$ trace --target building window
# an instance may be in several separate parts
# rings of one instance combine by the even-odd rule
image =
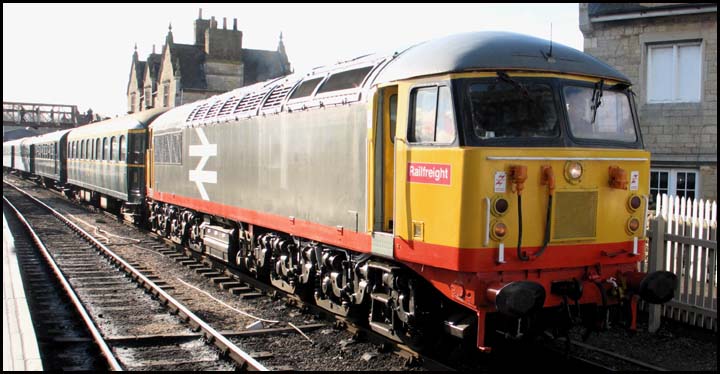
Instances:
[[[152,100],[152,96],[151,87],[150,89],[149,87],[145,89],[145,102],[146,108],[152,108],[153,105]]]
[[[168,107],[169,105],[169,93],[170,87],[167,83],[163,85],[163,107]]]
[[[130,113],[134,113],[136,109],[136,95],[133,91],[130,96],[130,106],[129,111]]]
[[[700,42],[687,42],[685,43],[661,44],[648,46],[647,93],[647,103],[696,102],[700,102],[702,84],[701,83],[702,59]]]
[[[650,194],[650,209],[655,209],[657,202],[656,203],[657,195],[667,194],[673,196],[685,197],[689,199],[694,199],[699,193],[698,172],[694,170],[682,169],[651,169]]]

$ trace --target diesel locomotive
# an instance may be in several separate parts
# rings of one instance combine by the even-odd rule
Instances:
[[[32,166],[32,161],[12,157],[19,148],[41,142],[57,142],[46,156],[58,158],[58,168],[67,168],[52,179],[70,195],[120,210],[121,214],[180,244],[223,261],[332,312],[365,320],[374,331],[396,340],[418,342],[442,333],[470,340],[482,351],[490,350],[490,337],[498,331],[507,336],[529,335],[564,318],[571,307],[583,311],[591,326],[603,322],[612,306],[629,305],[634,317],[638,299],[660,304],[672,299],[677,277],[669,272],[640,273],[636,265],[645,257],[650,155],[644,148],[629,79],[610,66],[580,51],[533,37],[503,32],[480,32],[455,35],[425,42],[389,56],[370,55],[245,87],[166,111],[161,109],[97,123],[45,138],[4,144],[4,167]]]

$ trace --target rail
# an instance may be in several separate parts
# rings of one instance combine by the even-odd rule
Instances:
[[[170,308],[176,311],[182,318],[186,318],[191,325],[202,330],[207,340],[210,341],[229,357],[239,364],[241,370],[251,370],[268,371],[268,369],[234,344],[221,334],[201,319],[136,269],[84,230],[41,201],[31,196],[19,188],[11,184],[6,183],[15,189],[49,211],[53,215],[89,241],[100,250],[144,287],[147,288]]]
[[[122,368],[115,358],[110,348],[105,341],[97,327],[82,304],[74,290],[50,254],[47,248],[29,223],[14,205],[3,195],[3,200],[13,212],[24,227],[43,256],[52,270],[76,309],[80,315],[98,347],[107,361],[110,369],[114,371],[122,371]]]

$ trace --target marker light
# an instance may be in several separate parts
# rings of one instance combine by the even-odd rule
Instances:
[[[639,196],[635,195],[631,195],[628,200],[627,204],[631,211],[635,211],[636,210],[640,207],[641,203],[641,199]]]
[[[640,221],[635,217],[631,217],[628,221],[627,224],[627,228],[630,233],[634,233],[635,232],[639,229],[640,225]]]
[[[496,222],[493,226],[492,235],[493,233],[493,238],[499,241],[503,239],[507,232],[507,228],[505,224],[501,222]]]

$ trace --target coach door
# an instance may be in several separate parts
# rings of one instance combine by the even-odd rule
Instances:
[[[375,129],[374,170],[374,216],[372,253],[392,258],[393,253],[394,205],[394,142],[397,108],[398,90],[396,85],[379,89],[377,100],[377,125]]]

